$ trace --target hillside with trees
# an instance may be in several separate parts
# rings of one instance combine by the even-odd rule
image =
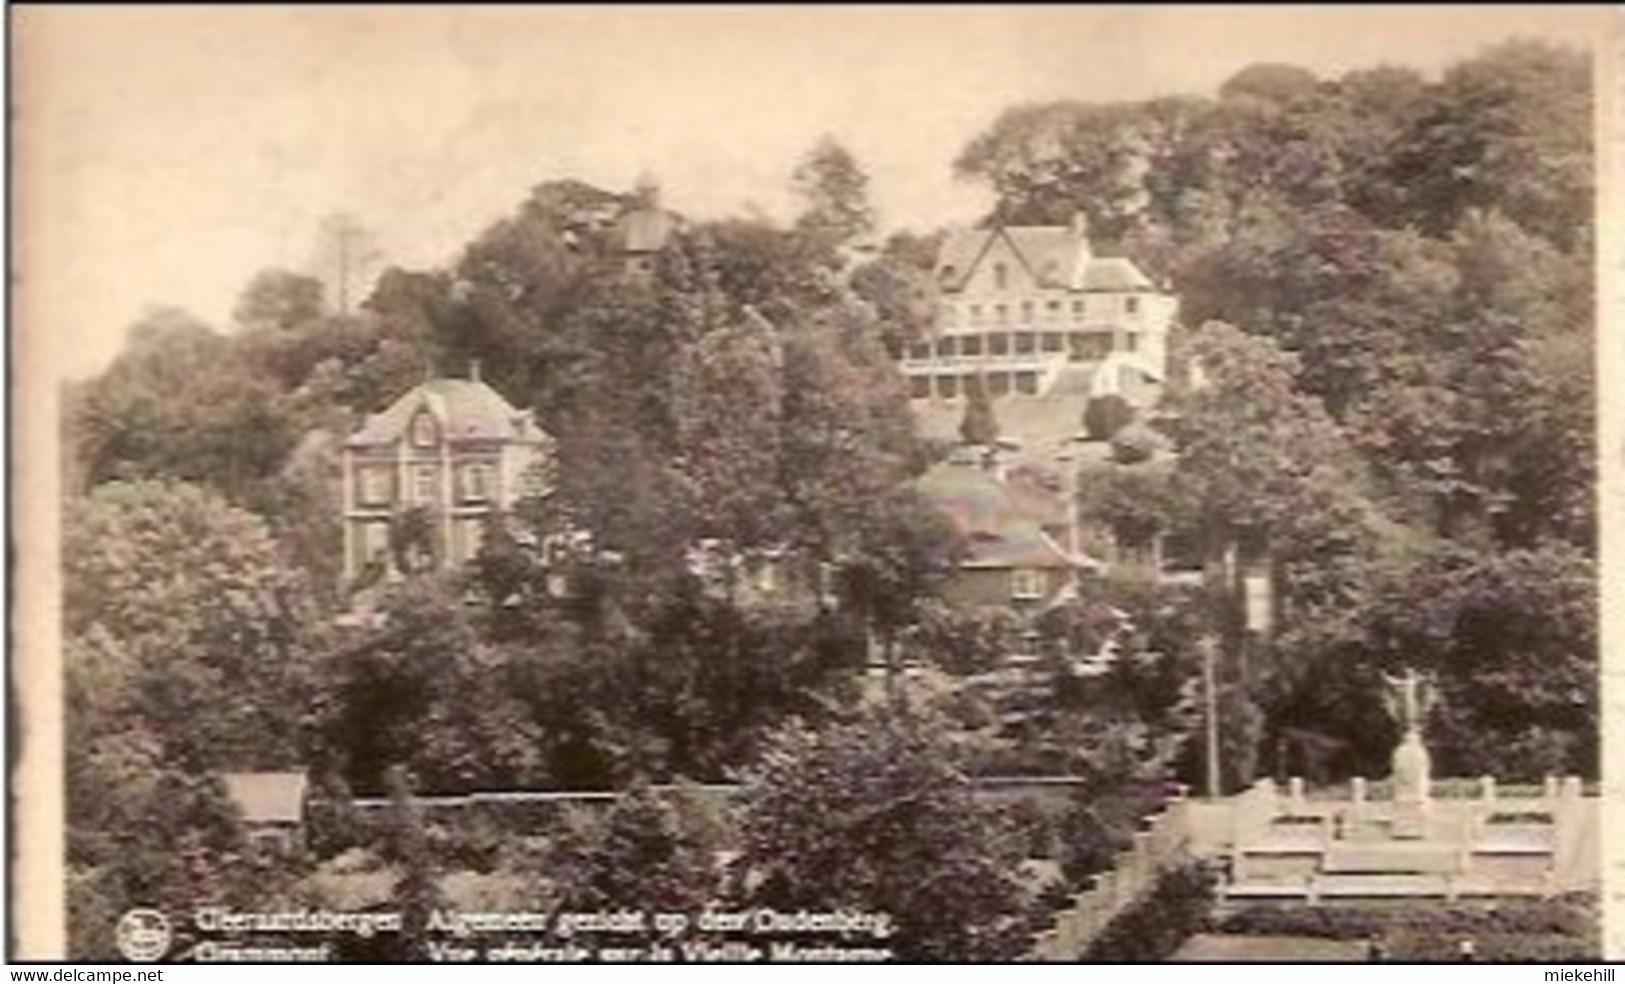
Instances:
[[[566,178],[545,181],[438,269],[385,268],[362,298],[353,265],[374,260],[365,232],[346,219],[343,273],[266,270],[245,287],[230,326],[160,309],[136,324],[111,368],[67,393],[64,549],[70,899],[87,914],[123,911],[113,900],[188,900],[250,890],[214,770],[306,767],[326,790],[615,789],[682,780],[762,782],[739,835],[774,878],[761,898],[903,905],[912,953],[951,960],[1019,952],[1002,844],[953,783],[979,746],[915,732],[907,702],[930,703],[966,737],[989,712],[970,694],[915,698],[896,678],[904,661],[960,679],[985,669],[1016,643],[1007,625],[947,610],[939,596],[963,545],[909,485],[942,452],[917,437],[895,357],[931,325],[936,229],[895,233],[870,250],[878,222],[860,162],[827,137],[793,171],[800,216],[682,221],[644,279],[625,276],[616,220],[660,201],[653,183],[619,194]],[[1524,780],[1598,770],[1592,91],[1583,54],[1519,40],[1450,67],[1437,81],[1391,66],[1323,78],[1287,65],[1253,65],[1208,97],[1013,106],[967,144],[953,168],[996,193],[992,220],[1059,224],[1083,209],[1101,252],[1132,256],[1181,297],[1180,359],[1208,381],[1170,394],[1172,462],[1088,476],[1079,506],[1136,534],[1195,529],[1210,556],[1241,545],[1271,558],[1281,609],[1276,632],[1220,667],[1227,787],[1279,770],[1321,781],[1385,774],[1395,731],[1381,708],[1377,673],[1408,665],[1437,673],[1444,697],[1429,734],[1437,773]],[[492,530],[468,572],[414,578],[383,592],[378,632],[341,631],[339,448],[347,433],[431,373],[462,375],[477,362],[483,378],[558,440],[545,492]],[[1135,626],[1103,691],[1060,679],[1039,694],[1014,762],[1093,771],[1102,790],[1149,771],[1197,781],[1200,731],[1188,699],[1205,633],[1237,631],[1227,607],[1200,591],[1105,579],[1081,603],[1124,609]],[[699,863],[697,841],[661,805],[638,798],[581,849],[566,897],[616,899],[628,892],[601,858],[655,849],[650,879],[669,892]],[[936,843],[960,853],[930,901],[887,863],[840,877],[818,861],[843,833],[793,807],[806,789],[857,817],[867,790],[916,797],[918,810],[864,829],[889,864]],[[787,601],[701,582],[689,562],[698,543],[727,558],[773,558],[807,591]],[[889,668],[896,720],[877,725],[859,682],[877,652]],[[545,556],[535,545],[567,531],[589,548]],[[996,433],[996,403],[967,423],[966,439]],[[873,777],[851,788],[827,781],[832,768]],[[877,760],[872,736],[896,743],[896,763]],[[1061,634],[1096,633],[1080,614]],[[107,953],[102,935],[75,948]]]

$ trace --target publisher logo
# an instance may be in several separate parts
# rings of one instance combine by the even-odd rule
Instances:
[[[168,918],[156,909],[131,909],[121,917],[116,928],[116,945],[120,953],[131,962],[154,962],[163,957],[168,950],[171,942],[171,933]]]

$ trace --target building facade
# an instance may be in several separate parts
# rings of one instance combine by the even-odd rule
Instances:
[[[477,365],[468,379],[440,378],[425,381],[370,418],[345,444],[343,451],[344,573],[348,584],[364,575],[398,569],[396,540],[405,517],[414,516],[429,540],[431,557],[436,567],[464,564],[477,553],[486,520],[494,513],[509,509],[521,496],[541,491],[555,441],[537,425],[531,412],[518,410],[479,378]]]
[[[1160,289],[1129,259],[1095,256],[1081,216],[1071,226],[1039,227],[1000,226],[951,232],[941,247],[935,273],[940,298],[934,337],[912,345],[900,364],[916,400],[960,402],[971,387],[982,386],[994,399],[1008,395],[1040,397],[1063,394],[1087,397],[1115,393],[1142,407],[1155,402],[1167,375],[1167,336],[1177,314],[1177,299]]]

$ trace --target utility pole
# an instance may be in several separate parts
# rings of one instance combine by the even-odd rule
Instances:
[[[1220,794],[1220,762],[1217,694],[1216,689],[1216,659],[1219,647],[1214,635],[1206,634],[1197,642],[1202,654],[1204,692],[1206,739],[1206,777],[1207,795],[1210,800],[1216,800]]]

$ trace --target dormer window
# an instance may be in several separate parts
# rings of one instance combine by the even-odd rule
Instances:
[[[1001,290],[1007,289],[1008,283],[1008,270],[1005,264],[1001,263],[994,264],[993,270],[996,289]]]
[[[956,268],[952,265],[946,265],[941,268],[940,274],[940,278],[943,283],[951,283],[955,280],[956,272]]]
[[[437,428],[435,418],[429,413],[425,411],[420,413],[414,418],[411,430],[411,440],[413,445],[420,448],[433,447],[437,442]]]

